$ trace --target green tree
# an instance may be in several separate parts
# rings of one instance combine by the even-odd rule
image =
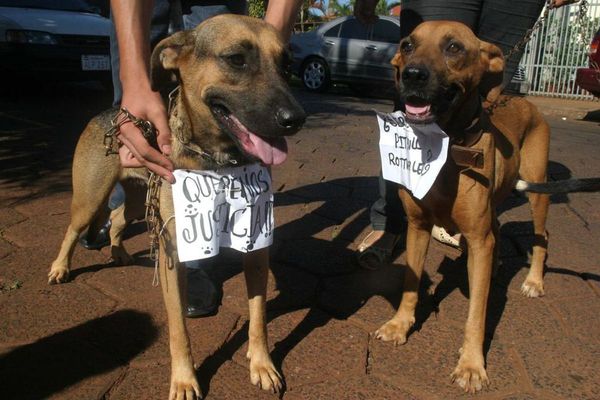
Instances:
[[[263,18],[265,15],[267,2],[264,0],[249,0],[247,1],[248,9],[248,15],[257,18]]]
[[[329,0],[328,7],[328,12],[338,17],[352,15],[354,2],[353,0],[352,4],[348,2],[344,4],[340,4],[339,0]]]
[[[389,15],[389,9],[386,0],[379,0],[376,7],[375,12],[376,15]]]

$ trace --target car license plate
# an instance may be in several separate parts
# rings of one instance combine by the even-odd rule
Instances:
[[[110,70],[110,59],[108,55],[81,55],[81,65],[83,71],[103,71]]]

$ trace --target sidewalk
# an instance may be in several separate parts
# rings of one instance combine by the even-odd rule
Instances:
[[[354,251],[368,229],[368,208],[376,196],[378,165],[376,124],[372,109],[391,110],[390,101],[297,93],[310,116],[304,131],[289,140],[290,158],[282,167],[274,169],[276,229],[268,296],[270,346],[275,364],[281,369],[287,385],[284,400],[327,399],[551,399],[600,399],[600,210],[600,193],[553,196],[548,221],[550,241],[545,281],[546,297],[528,300],[519,294],[533,237],[527,201],[521,197],[512,197],[501,207],[502,267],[491,288],[486,335],[486,363],[492,386],[475,396],[465,395],[449,378],[458,358],[468,306],[468,292],[465,256],[433,241],[430,246],[415,329],[405,345],[396,347],[373,339],[370,334],[391,317],[398,306],[404,260],[404,243],[397,250],[395,265],[375,272],[360,271],[354,261]],[[153,266],[148,257],[148,239],[143,221],[130,227],[125,246],[135,257],[135,265],[119,267],[110,264],[108,248],[98,252],[75,249],[71,283],[48,287],[45,274],[55,257],[70,217],[70,158],[76,138],[87,118],[100,110],[101,100],[73,113],[80,97],[47,93],[17,100],[0,98],[0,132],[11,167],[9,176],[5,171],[0,188],[0,374],[3,399],[167,399],[170,371],[166,320],[160,289],[152,286]],[[245,355],[247,346],[247,299],[239,255],[226,252],[215,273],[225,292],[218,316],[187,321],[202,388],[208,399],[278,399],[250,385]],[[600,176],[600,138],[597,122],[581,121],[571,115],[600,109],[600,103],[576,104],[532,98],[547,116],[553,130],[549,175],[553,179]]]
[[[536,105],[543,114],[547,116],[551,116],[564,117],[571,120],[578,120],[583,119],[587,116],[594,115],[596,120],[600,120],[600,102],[598,99],[591,101],[574,100],[537,96],[528,96],[527,99]]]

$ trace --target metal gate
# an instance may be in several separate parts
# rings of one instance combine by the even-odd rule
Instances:
[[[526,76],[530,83],[529,94],[554,97],[588,100],[595,98],[586,91],[579,88],[575,83],[575,76],[577,68],[588,67],[589,62],[588,56],[592,38],[600,26],[600,0],[589,0],[587,11],[584,15],[578,16],[580,7],[578,3],[551,10],[541,29],[534,33],[531,40],[526,47],[521,63],[525,68]]]

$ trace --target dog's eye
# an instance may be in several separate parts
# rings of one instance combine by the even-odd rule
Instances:
[[[409,54],[413,52],[414,48],[413,44],[407,41],[400,43],[400,50],[405,54]]]
[[[247,65],[246,62],[245,56],[242,54],[233,54],[225,57],[228,63],[234,67],[239,68],[243,68]]]
[[[447,46],[446,51],[451,54],[456,54],[462,51],[462,46],[459,44],[455,42],[452,42]]]

